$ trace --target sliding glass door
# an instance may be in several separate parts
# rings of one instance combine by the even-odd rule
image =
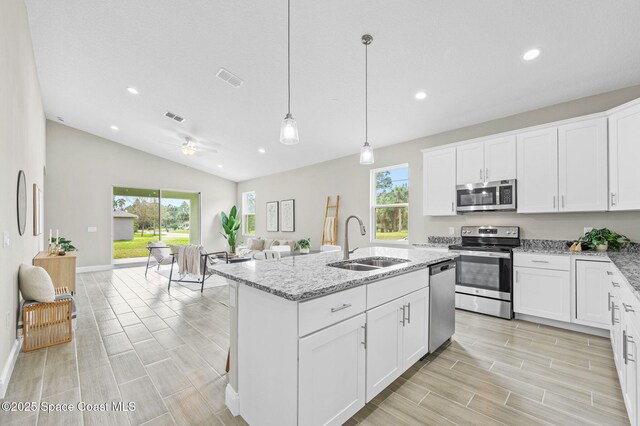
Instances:
[[[146,248],[149,242],[156,241],[161,241],[167,244],[200,244],[200,194],[180,191],[114,187],[113,194],[112,228],[113,232],[113,257],[117,264],[145,257],[149,254]]]

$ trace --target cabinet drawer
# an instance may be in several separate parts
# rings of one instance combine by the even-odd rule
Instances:
[[[304,336],[320,329],[328,326],[365,311],[366,307],[366,286],[364,285],[351,289],[334,293],[305,302],[299,303],[299,336]]]
[[[367,300],[366,304],[368,310],[395,299],[406,295],[420,289],[428,286],[429,278],[429,268],[385,279],[367,285]]]
[[[569,271],[570,269],[570,256],[560,255],[544,255],[538,254],[516,253],[514,255],[514,266],[518,267],[522,267],[546,269]]]

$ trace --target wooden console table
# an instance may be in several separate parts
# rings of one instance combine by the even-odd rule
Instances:
[[[62,287],[67,287],[74,295],[76,291],[76,255],[72,252],[68,253],[63,256],[57,256],[49,255],[46,251],[42,251],[35,256],[33,260],[33,265],[41,267],[47,271],[51,278],[55,288]]]

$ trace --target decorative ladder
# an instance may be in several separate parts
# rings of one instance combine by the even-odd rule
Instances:
[[[340,197],[341,196],[337,195],[335,204],[331,205],[331,196],[327,196],[325,215],[323,225],[321,245],[329,244],[336,245],[337,241],[338,217],[339,207],[340,201]],[[333,238],[330,238],[331,236],[325,234],[326,223],[328,217],[334,217],[333,230]],[[330,216],[330,210],[333,211],[333,215]]]

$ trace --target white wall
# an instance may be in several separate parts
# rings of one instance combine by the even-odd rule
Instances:
[[[78,266],[98,266],[111,264],[111,237],[112,187],[117,186],[148,189],[164,189],[201,193],[201,212],[202,243],[208,251],[226,250],[226,242],[220,234],[221,229],[219,211],[228,211],[236,201],[236,183],[99,137],[52,121],[47,121],[47,174],[45,180],[45,229],[60,229],[60,234],[71,240],[78,249]],[[87,233],[87,227],[97,227],[97,233]]]
[[[9,234],[10,246],[3,249],[0,241],[0,370],[5,366],[12,346],[16,340],[16,321],[18,305],[18,268],[21,263],[30,264],[43,242],[42,237],[33,237],[33,183],[43,189],[43,170],[45,158],[45,123],[26,10],[22,0],[1,0],[0,5],[0,197],[0,240],[3,232]],[[24,236],[19,236],[16,215],[16,185],[19,170],[23,170],[26,176],[28,209],[26,230]],[[8,324],[5,323],[8,314]]]
[[[447,132],[375,150],[376,163],[371,166],[361,166],[358,162],[358,156],[350,156],[299,169],[238,183],[238,201],[242,192],[256,190],[256,226],[258,235],[266,236],[279,235],[265,232],[265,202],[294,198],[296,202],[296,232],[290,235],[299,238],[311,236],[314,249],[318,247],[321,235],[326,195],[341,195],[339,243],[344,232],[344,219],[351,214],[358,214],[369,226],[369,177],[370,169],[404,163],[409,163],[410,198],[409,238],[411,242],[424,242],[429,235],[448,235],[448,227],[453,226],[458,237],[461,225],[518,225],[522,227],[524,238],[572,239],[580,236],[586,226],[602,227],[606,226],[627,235],[635,241],[640,241],[640,212],[549,214],[530,215],[511,213],[478,213],[446,217],[426,217],[422,215],[422,149],[593,113],[603,111],[631,100],[640,97],[640,85],[585,98]],[[349,241],[352,247],[368,245],[369,236],[360,237],[356,227],[353,223]],[[371,135],[371,140],[375,149],[375,135]],[[357,145],[362,141],[351,141]]]

